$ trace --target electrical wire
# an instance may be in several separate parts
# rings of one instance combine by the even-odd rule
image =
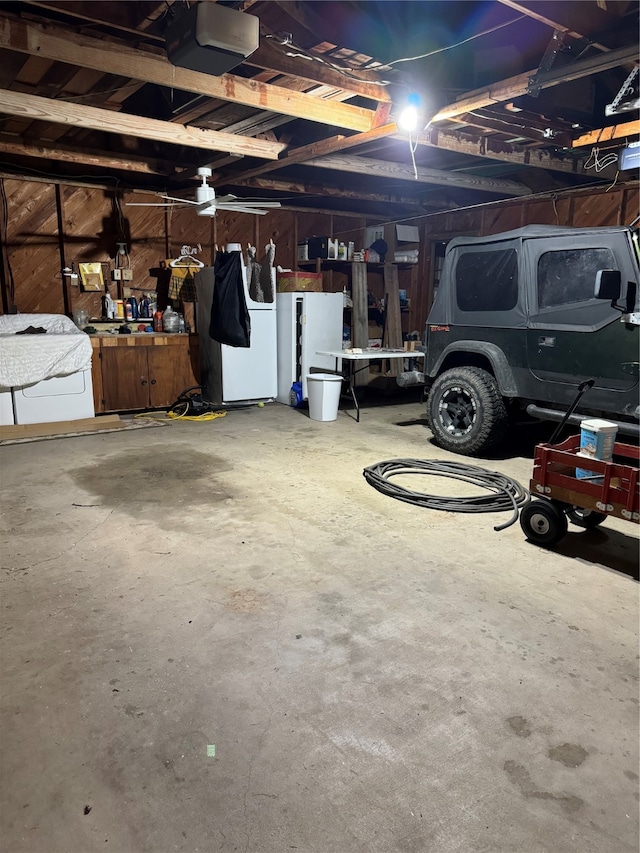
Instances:
[[[618,151],[607,154],[600,158],[600,149],[595,146],[592,148],[589,156],[583,167],[585,170],[594,169],[597,173],[612,165],[618,160]]]
[[[461,463],[432,460],[404,459],[392,459],[364,468],[363,475],[368,483],[385,495],[423,508],[445,511],[471,513],[512,511],[512,518],[507,522],[493,528],[497,531],[505,529],[517,521],[520,507],[530,501],[529,491],[512,478],[494,471]],[[458,497],[434,495],[411,490],[390,482],[390,478],[399,475],[436,475],[463,481],[490,491],[491,495],[477,495],[469,497]]]
[[[144,418],[164,422],[168,421],[181,420],[200,422],[209,421],[226,416],[226,411],[210,411],[197,415],[187,415],[188,407],[188,403],[184,414],[170,410],[164,415],[155,415],[147,413],[137,413],[133,418]]]
[[[392,66],[401,62],[413,61],[426,58],[460,46],[479,38],[492,33],[519,21],[527,17],[526,15],[522,15],[513,19],[473,35],[459,42],[436,49],[427,53],[411,57],[400,58],[386,63],[386,66]]]

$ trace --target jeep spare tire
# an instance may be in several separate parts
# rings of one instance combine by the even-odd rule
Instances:
[[[429,393],[427,404],[428,421],[436,443],[446,450],[465,455],[478,454],[492,447],[504,437],[508,415],[494,377],[486,371],[475,367],[462,367],[448,370],[436,379]]]

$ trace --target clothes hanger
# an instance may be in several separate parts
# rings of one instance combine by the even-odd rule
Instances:
[[[202,248],[198,245],[197,247],[193,248],[187,245],[183,245],[181,249],[181,253],[179,257],[170,262],[170,268],[204,268],[205,264],[195,257],[195,254]]]

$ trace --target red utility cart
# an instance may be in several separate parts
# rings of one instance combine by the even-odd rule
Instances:
[[[637,522],[640,517],[640,448],[618,442],[614,444],[613,456],[615,461],[607,462],[577,456],[580,446],[580,435],[575,435],[557,445],[540,444],[535,449],[533,476],[529,484],[533,500],[523,507],[520,514],[520,524],[528,539],[538,545],[551,548],[566,535],[568,528],[567,519],[584,528],[594,528],[609,515]],[[588,470],[590,477],[577,477],[576,469]]]

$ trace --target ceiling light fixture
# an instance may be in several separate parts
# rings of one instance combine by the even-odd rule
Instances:
[[[420,97],[417,93],[412,93],[407,96],[406,101],[399,114],[397,122],[398,128],[402,131],[410,134],[421,129],[420,127],[422,108],[422,102]]]

